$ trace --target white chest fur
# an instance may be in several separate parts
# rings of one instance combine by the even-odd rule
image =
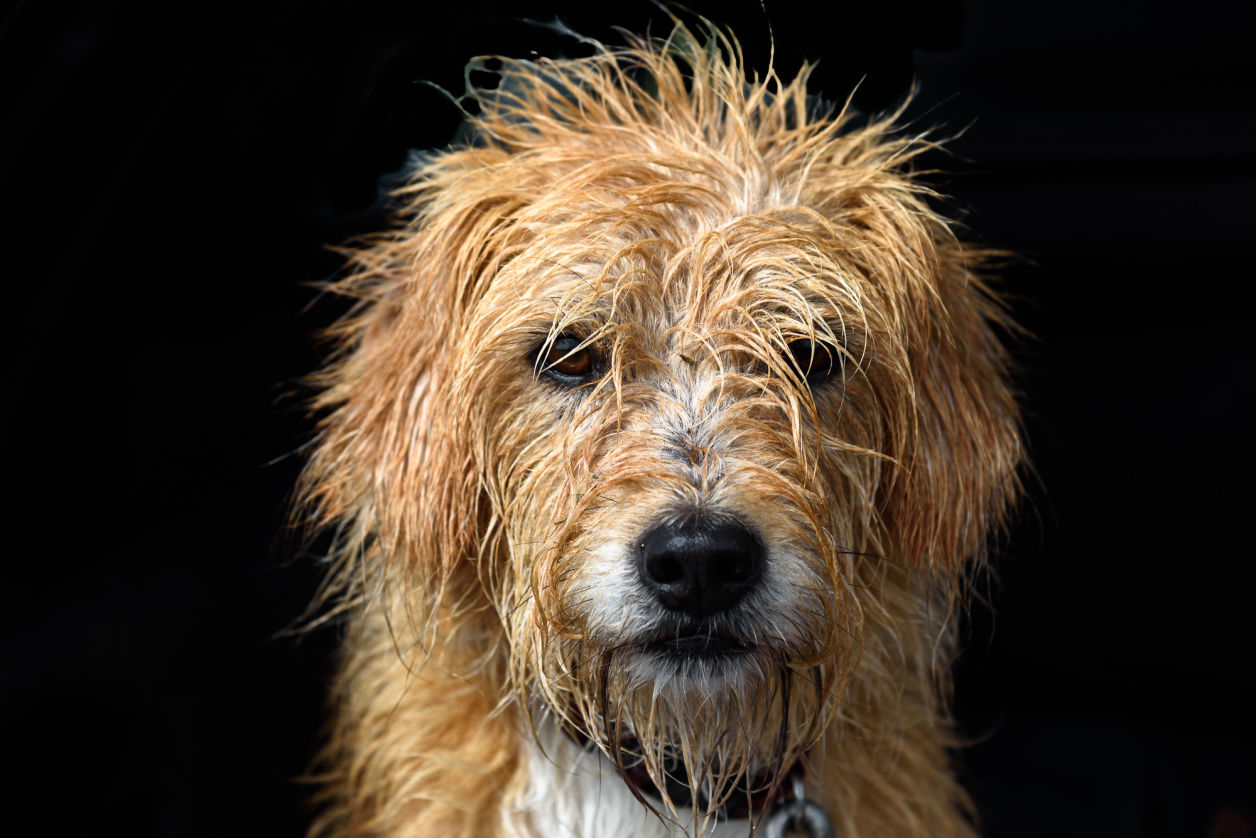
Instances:
[[[596,752],[585,750],[548,725],[541,735],[543,748],[530,740],[526,748],[529,782],[519,796],[504,812],[503,833],[514,838],[677,838],[693,835],[692,821],[685,817],[686,827],[664,822],[643,806],[606,759]],[[702,838],[744,838],[750,834],[749,821],[737,820],[718,824]],[[682,816],[688,816],[689,810],[682,810]]]

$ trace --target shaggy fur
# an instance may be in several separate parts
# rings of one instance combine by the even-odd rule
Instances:
[[[320,767],[325,805],[315,835],[432,836],[749,833],[749,821],[721,822],[714,810],[752,785],[778,785],[795,763],[804,766],[807,796],[825,806],[841,836],[971,836],[967,801],[948,768],[947,684],[956,605],[1016,492],[1021,448],[1007,356],[994,331],[1006,318],[978,274],[982,254],[960,244],[908,167],[927,142],[894,134],[891,118],[866,121],[818,108],[799,79],[748,77],[732,40],[678,27],[666,41],[640,39],[577,61],[504,61],[499,89],[481,93],[470,142],[424,157],[401,192],[396,226],[350,252],[355,269],[336,288],[360,302],[331,333],[338,349],[318,381],[324,418],[301,491],[312,523],[336,534],[327,599],[347,625],[332,729]],[[735,606],[699,621],[664,609],[644,591],[633,560],[649,527],[691,515],[741,521],[765,546],[762,580]],[[743,652],[733,656],[659,656],[646,647],[694,631],[735,639]],[[668,775],[686,777],[695,806],[641,796],[619,773],[640,762],[660,788]]]

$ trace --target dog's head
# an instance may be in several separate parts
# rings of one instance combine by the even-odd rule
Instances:
[[[335,333],[341,349],[323,378],[325,419],[306,485],[320,517],[342,532],[345,585],[367,596],[375,583],[401,591],[411,618],[437,644],[478,645],[480,665],[530,719],[540,709],[595,742],[621,764],[641,760],[659,788],[683,765],[696,795],[718,804],[748,777],[783,772],[820,739],[859,683],[863,702],[900,689],[918,649],[938,645],[942,619],[1014,491],[1020,447],[1006,356],[993,331],[1003,316],[975,272],[979,256],[961,245],[906,170],[924,143],[895,136],[889,120],[862,122],[816,107],[804,84],[747,78],[732,46],[716,36],[704,42],[681,28],[668,39],[568,62],[505,61],[497,91],[482,94],[471,142],[424,158],[404,191],[400,225],[355,251],[356,271],[341,287],[362,301]]]

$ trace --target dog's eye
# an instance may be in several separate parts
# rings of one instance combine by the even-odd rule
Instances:
[[[822,342],[805,339],[799,339],[792,342],[787,346],[794,363],[810,386],[816,386],[825,382],[841,371],[840,353],[833,347]]]
[[[595,348],[590,345],[580,346],[583,342],[580,338],[570,335],[561,335],[549,344],[541,364],[541,372],[554,380],[565,385],[571,385],[584,383],[597,373],[600,359]]]

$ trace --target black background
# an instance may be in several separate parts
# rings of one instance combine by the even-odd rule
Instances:
[[[285,508],[310,428],[296,379],[319,365],[313,334],[340,310],[311,289],[340,265],[325,247],[378,225],[378,177],[402,166],[407,149],[441,146],[453,136],[459,113],[423,79],[460,92],[463,62],[480,53],[580,55],[579,46],[522,20],[561,17],[583,33],[614,40],[611,23],[638,29],[663,17],[651,4],[478,3],[432,9],[421,3],[263,2],[244,4],[21,2],[0,18],[0,194],[3,198],[5,527],[0,650],[5,820],[34,818],[33,834],[299,835],[308,818],[300,776],[315,745],[335,632],[282,636],[310,599],[318,569],[285,535]],[[886,107],[920,84],[911,113],[923,124],[967,129],[935,163],[954,173],[939,182],[979,239],[1021,254],[1005,273],[1016,316],[1036,337],[1018,347],[1036,477],[985,607],[968,624],[956,695],[962,728],[977,743],[958,758],[991,836],[1251,836],[1256,815],[1256,688],[1253,681],[1253,475],[1252,198],[1256,183],[1255,13],[1240,2],[919,2],[810,4],[767,0],[781,71],[791,75],[803,57],[821,60],[813,87],[838,100],[863,78],[855,99],[866,110]],[[689,5],[737,29],[754,63],[767,56],[767,20],[756,1]]]

